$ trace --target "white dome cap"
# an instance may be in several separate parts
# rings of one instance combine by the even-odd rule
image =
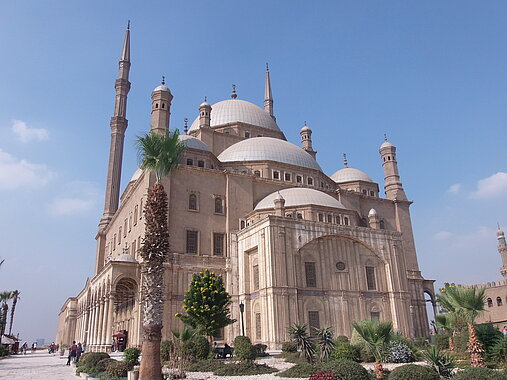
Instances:
[[[134,172],[134,173],[131,178],[129,182],[131,182],[135,181],[139,179],[143,172],[143,169],[139,168]]]
[[[212,127],[229,123],[240,122],[262,127],[276,131],[281,133],[280,129],[272,117],[266,112],[255,104],[239,99],[228,99],[212,105],[211,118],[210,126]],[[190,130],[199,130],[199,117],[197,117],[191,125]]]
[[[371,209],[370,210],[368,214],[368,216],[375,216],[377,215],[377,211],[373,208]]]
[[[169,88],[163,84],[162,84],[158,86],[152,91],[154,92],[159,91],[163,91],[170,92]]]
[[[185,147],[193,149],[202,150],[206,151],[211,152],[211,150],[205,143],[198,139],[192,136],[188,135],[179,135],[179,140]]]
[[[231,146],[222,152],[217,158],[222,162],[269,161],[273,161],[316,170],[322,171],[321,167],[311,155],[299,147],[291,143],[284,140],[268,137],[257,137],[243,140]]]
[[[394,146],[391,142],[387,141],[386,141],[381,145],[380,149],[388,147],[392,147]]]
[[[130,254],[126,253],[122,253],[112,260],[112,261],[117,262],[130,262],[137,263],[137,262]]]
[[[345,167],[341,169],[336,172],[330,177],[334,182],[339,183],[358,181],[373,182],[373,180],[365,173],[357,169]]]
[[[345,207],[336,199],[330,195],[318,190],[298,187],[299,188],[295,188],[284,189],[271,193],[258,202],[254,209],[255,210],[274,209],[274,201],[280,194],[285,200],[285,207],[309,205],[314,205],[335,208],[344,209]]]

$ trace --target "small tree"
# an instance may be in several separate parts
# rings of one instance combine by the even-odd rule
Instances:
[[[292,341],[297,345],[298,350],[310,363],[314,361],[315,351],[312,341],[311,337],[307,334],[307,325],[305,324],[297,325],[299,324],[295,324],[290,327],[288,331]]]
[[[362,320],[364,321],[353,323],[353,327],[364,340],[367,347],[375,358],[375,377],[380,380],[383,376],[383,371],[382,362],[386,354],[386,347],[391,339],[392,333],[392,322],[388,321]]]
[[[179,318],[187,325],[197,330],[198,333],[208,337],[210,342],[220,329],[235,322],[235,320],[230,318],[230,312],[229,307],[231,302],[230,295],[226,292],[221,275],[216,275],[214,272],[206,271],[194,274],[188,291],[185,296],[183,309],[186,311],[186,315],[178,313],[175,315]]]
[[[335,346],[333,339],[333,333],[331,327],[326,327],[328,328],[315,329],[315,333],[317,337],[317,343],[320,349],[320,359],[322,362],[328,359],[329,356],[333,350]]]

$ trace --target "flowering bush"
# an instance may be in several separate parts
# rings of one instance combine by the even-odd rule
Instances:
[[[385,360],[386,362],[395,363],[410,363],[414,361],[414,356],[412,351],[405,343],[395,341],[391,341],[387,347],[387,354]]]
[[[310,380],[336,380],[332,372],[324,373],[326,372],[320,371],[311,375],[310,376]]]

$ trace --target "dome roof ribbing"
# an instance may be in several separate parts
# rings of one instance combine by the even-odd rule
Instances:
[[[284,140],[268,137],[257,137],[243,140],[231,146],[222,152],[217,158],[222,162],[234,162],[257,161],[273,161],[316,170],[322,171],[321,167],[312,156],[301,148],[291,143]]]
[[[228,99],[212,105],[211,118],[210,126],[212,127],[229,123],[240,122],[262,127],[276,131],[281,133],[280,129],[272,117],[260,107],[252,103],[238,99]],[[191,125],[190,130],[199,130],[199,117],[197,117]]]
[[[192,136],[188,135],[179,135],[179,141],[188,148],[207,151],[211,153],[211,150],[205,143],[198,139]]]
[[[299,188],[294,188],[284,189],[271,193],[258,202],[254,209],[255,210],[274,209],[274,201],[280,194],[285,200],[285,207],[290,207],[308,205],[313,205],[344,209],[345,207],[339,201],[330,195],[318,190],[298,187]]]
[[[358,181],[373,182],[373,180],[365,173],[357,169],[345,167],[341,169],[336,172],[330,177],[334,182],[339,183],[343,183],[347,182]]]

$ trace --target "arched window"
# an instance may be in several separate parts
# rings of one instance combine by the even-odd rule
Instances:
[[[221,197],[216,197],[215,200],[215,213],[223,214],[223,205]]]
[[[341,224],[340,216],[338,214],[335,218],[336,222],[336,224]]]
[[[257,170],[255,171],[254,172],[255,177],[260,177],[261,175],[260,171]]]
[[[189,197],[188,202],[188,206],[189,210],[197,210],[197,198],[196,194],[190,194]]]
[[[348,217],[344,217],[344,224],[348,226],[349,224],[349,218]]]
[[[164,109],[165,108],[165,104],[163,102],[162,104],[162,108]]]
[[[156,103],[155,106],[155,108],[158,108],[158,103]]]
[[[487,301],[488,307],[492,307],[493,306],[493,302],[491,298],[488,298]]]
[[[497,306],[502,306],[502,301],[501,297],[497,297],[496,302],[497,300]]]
[[[136,205],[134,209],[134,226],[137,225],[138,213],[138,205]]]

